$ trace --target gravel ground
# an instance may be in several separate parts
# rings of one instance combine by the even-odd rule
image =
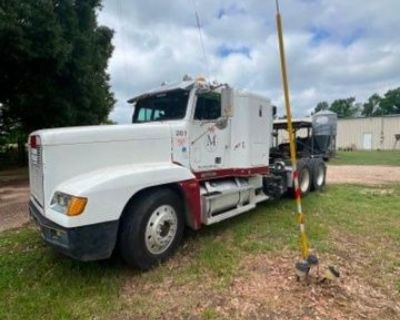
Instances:
[[[29,185],[27,180],[19,178],[16,180],[6,180],[0,181],[0,232],[4,230],[15,228],[20,226],[29,221],[28,217],[27,204],[29,196]],[[400,167],[382,166],[359,166],[341,165],[339,166],[329,166],[328,171],[327,184],[331,183],[335,184],[340,183],[352,183],[368,185],[374,185],[392,183],[400,183]]]
[[[335,184],[342,183],[350,183],[368,185],[375,185],[391,183],[400,183],[400,167],[388,166],[363,166],[343,165],[338,166],[329,166],[328,169],[327,184],[331,183]]]
[[[19,181],[13,181],[5,183],[0,184],[0,232],[4,230],[19,227],[25,223],[29,221],[28,216],[28,209],[29,187],[28,182],[25,180]]]

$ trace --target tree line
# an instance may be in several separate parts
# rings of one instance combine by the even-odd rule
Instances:
[[[382,96],[376,93],[370,96],[366,102],[362,103],[357,103],[355,97],[351,97],[347,98],[334,100],[331,104],[325,101],[319,102],[312,113],[314,113],[325,110],[336,112],[339,118],[346,118],[358,116],[364,116],[368,117],[373,116],[380,116],[385,115],[400,114],[400,87],[398,88],[389,90]]]
[[[6,143],[17,143],[22,149],[28,134],[36,129],[80,125],[92,125],[106,122],[115,102],[109,83],[109,75],[106,70],[108,62],[113,50],[112,43],[113,31],[107,27],[98,25],[96,13],[101,9],[101,0],[20,0],[16,1],[0,0],[0,147]]]

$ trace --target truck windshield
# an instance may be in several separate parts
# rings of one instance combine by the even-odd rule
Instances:
[[[185,117],[188,99],[189,95],[189,91],[180,89],[164,93],[161,93],[139,99],[136,104],[132,119],[132,123],[137,123],[157,121],[174,120],[181,119]]]

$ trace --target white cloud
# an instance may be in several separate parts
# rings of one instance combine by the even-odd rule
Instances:
[[[284,20],[285,39],[290,80],[292,103],[296,115],[304,115],[319,101],[351,96],[355,96],[362,101],[375,92],[382,93],[389,88],[400,86],[400,47],[397,33],[398,15],[400,4],[398,0],[367,1],[363,0],[288,0],[281,2],[281,10]],[[115,50],[109,66],[112,87],[118,101],[111,117],[118,122],[129,122],[131,110],[126,100],[144,90],[158,85],[163,81],[179,80],[184,74],[194,75],[207,73],[201,49],[191,0],[155,1],[104,0],[104,8],[99,14],[99,22],[109,26],[116,31],[113,41]],[[274,104],[282,107],[282,95],[275,25],[275,14],[274,1],[250,0],[227,1],[195,0],[204,27],[203,32],[212,77],[232,85],[255,91],[271,98]],[[236,52],[226,56],[221,55],[221,48],[244,48],[250,56]]]

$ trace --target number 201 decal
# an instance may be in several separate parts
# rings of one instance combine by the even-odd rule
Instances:
[[[186,137],[187,135],[187,131],[185,130],[176,130],[176,134],[175,132],[176,137]]]

